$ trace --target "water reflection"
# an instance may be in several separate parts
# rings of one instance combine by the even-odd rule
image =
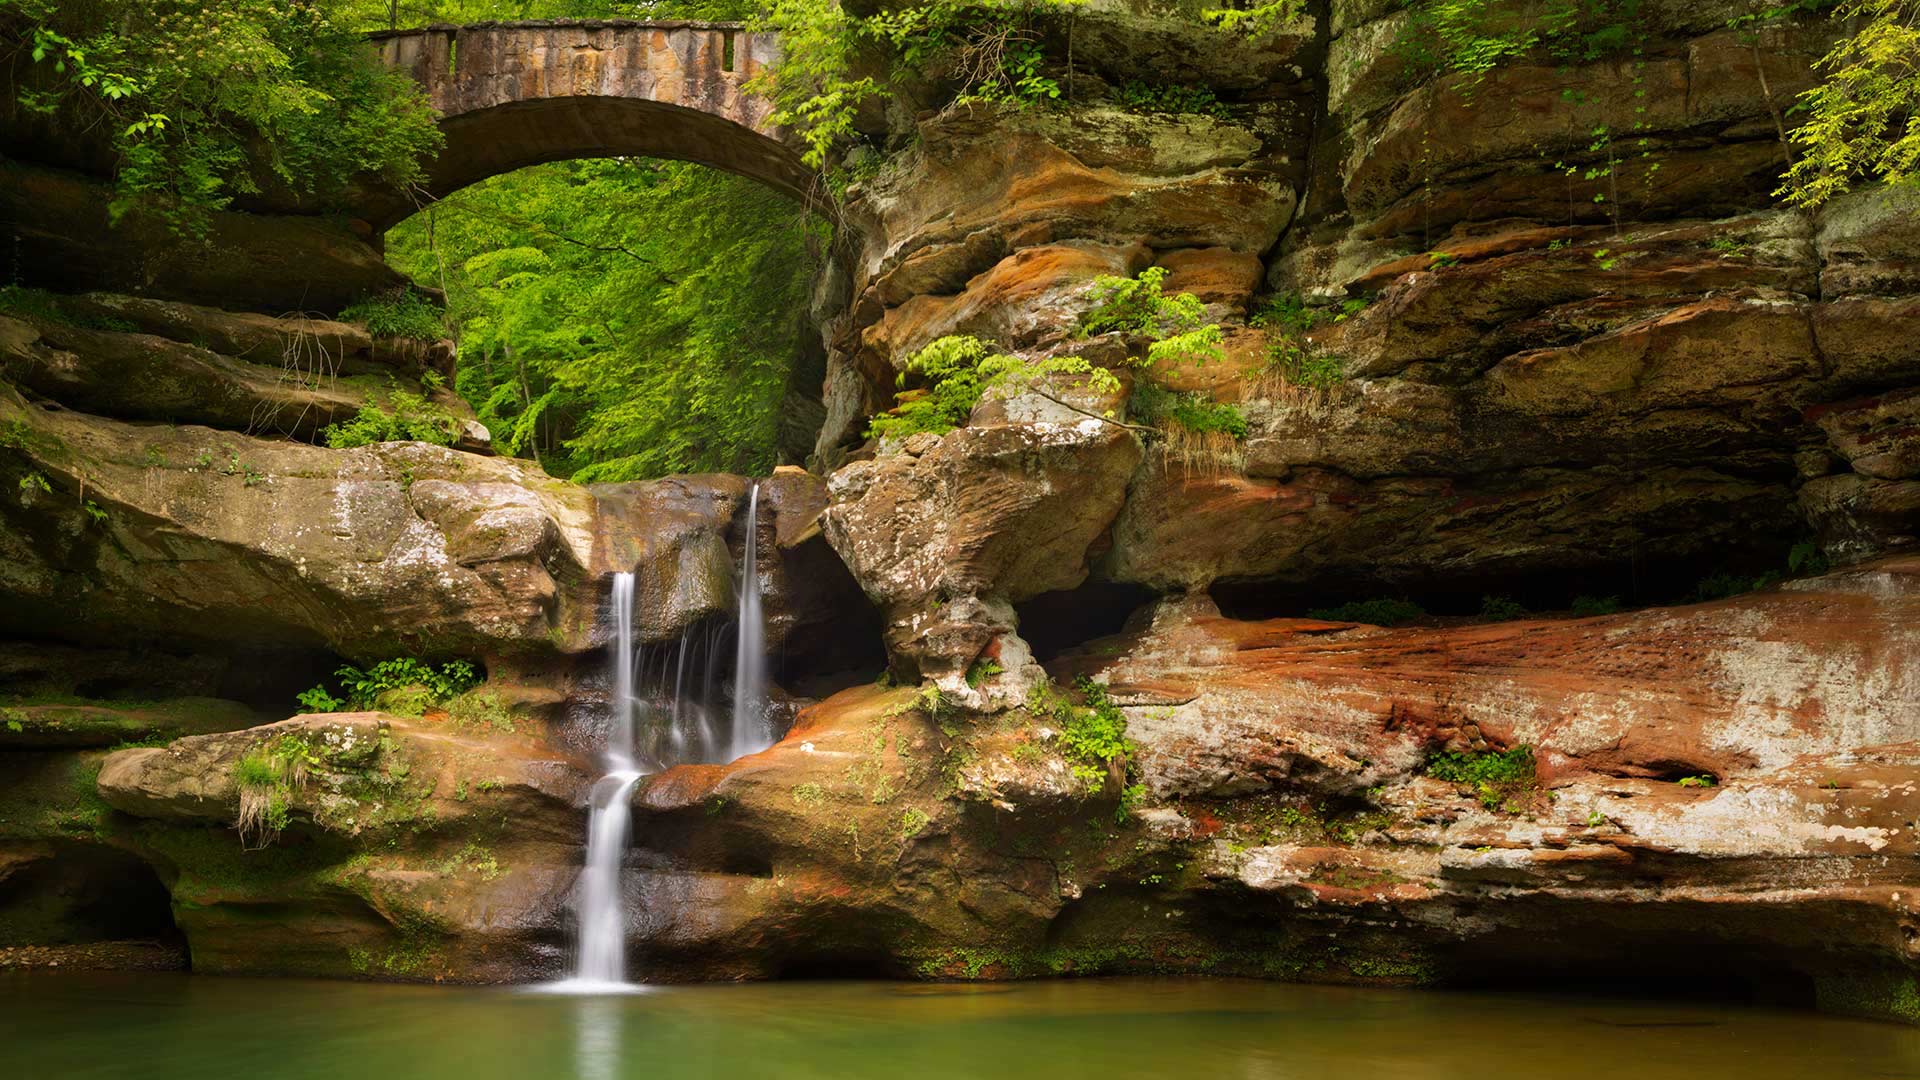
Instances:
[[[1207,1076],[1224,1080],[1541,1080],[1685,1080],[1736,1075],[1743,1080],[1804,1080],[1808,1077],[1920,1078],[1920,1029],[1771,1009],[1517,994],[1423,993],[1214,980],[1087,980],[979,987],[857,983],[800,983],[671,987],[650,994],[573,996],[505,990],[175,976],[0,973],[0,1044],[6,1052],[4,1076],[178,1080],[231,1076],[326,1080],[357,1073],[421,1080],[516,1080],[573,1076],[588,1080],[731,1080],[735,1078],[977,1080]]]
[[[584,996],[574,999],[575,1045],[575,1075],[581,1080],[615,1080],[619,1076],[622,1052],[623,1002],[619,997]]]

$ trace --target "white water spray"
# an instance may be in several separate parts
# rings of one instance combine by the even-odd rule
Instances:
[[[766,749],[774,742],[767,714],[767,661],[765,639],[765,623],[757,562],[757,518],[758,482],[751,488],[742,566],[738,584],[736,663],[733,700],[734,710],[729,758],[737,758]]]
[[[705,755],[719,749],[708,709],[693,700],[689,679],[696,678],[695,635],[683,631],[673,667],[673,698],[664,710],[668,730],[650,729],[643,758],[640,727],[643,709],[639,675],[639,653],[634,635],[635,574],[616,573],[612,582],[611,613],[614,628],[612,713],[606,736],[606,772],[591,789],[585,864],[577,890],[578,943],[573,977],[547,987],[556,992],[591,994],[633,992],[642,988],[626,981],[626,940],[621,870],[631,831],[631,795],[636,783],[665,748],[664,764]],[[723,761],[765,750],[774,740],[768,712],[768,672],[763,605],[758,570],[758,483],[750,490],[742,568],[739,576],[732,720]],[[711,685],[712,642],[707,642],[709,676],[702,685]],[[667,674],[663,660],[658,674],[663,682]]]
[[[630,793],[641,775],[635,760],[636,729],[640,704],[635,687],[635,643],[633,637],[634,574],[618,572],[613,580],[612,605],[616,628],[612,715],[607,737],[608,769],[591,791],[585,867],[578,886],[578,940],[574,976],[553,986],[554,990],[578,993],[620,993],[639,989],[626,981],[626,939],[620,868],[628,843],[631,819]]]

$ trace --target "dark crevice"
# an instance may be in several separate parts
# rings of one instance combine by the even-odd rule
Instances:
[[[50,856],[18,868],[0,878],[0,945],[61,944],[133,940],[177,940],[180,935],[173,921],[170,895],[153,869],[143,861],[127,853],[88,845],[59,845]]]
[[[1069,650],[1093,640],[1122,632],[1132,614],[1155,601],[1157,594],[1141,586],[1093,580],[1075,589],[1042,594],[1016,606],[1019,634],[1028,644],[1038,662],[1047,663]]]
[[[1309,583],[1242,581],[1216,581],[1207,591],[1226,617],[1243,620],[1300,617],[1353,602],[1384,599],[1411,601],[1429,615],[1444,617],[1479,617],[1491,599],[1510,601],[1530,613],[1565,614],[1573,610],[1577,600],[1614,601],[1619,610],[1690,603],[1703,598],[1702,584],[1717,575],[1749,582],[1785,570],[1793,537],[1757,535],[1748,547],[1678,557],[1630,558],[1599,567],[1539,569],[1510,573],[1465,570],[1447,579],[1402,583],[1356,574],[1327,574]]]

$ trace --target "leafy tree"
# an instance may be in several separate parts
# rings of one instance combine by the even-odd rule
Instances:
[[[1861,20],[1859,30],[1839,42],[1817,65],[1825,75],[1823,83],[1801,95],[1800,106],[1808,118],[1788,136],[1799,153],[1778,193],[1794,204],[1811,208],[1849,189],[1854,181],[1864,179],[1910,185],[1920,181],[1920,0],[1846,0],[1835,12],[1840,18]]]
[[[388,259],[423,284],[444,288],[460,352],[456,390],[471,401],[503,450],[535,457],[552,473],[585,481],[620,480],[704,470],[763,472],[776,463],[781,402],[811,330],[804,318],[810,285],[828,239],[824,227],[789,200],[745,179],[684,163],[610,159],[537,166],[475,184],[389,232]]]
[[[33,64],[18,99],[24,109],[56,117],[70,131],[104,130],[117,159],[117,190],[109,210],[116,220],[137,206],[158,209],[183,234],[203,234],[209,213],[224,207],[238,194],[257,193],[268,179],[296,192],[324,197],[338,194],[355,175],[373,173],[398,186],[420,179],[422,159],[440,145],[433,113],[410,78],[382,67],[356,32],[347,2],[329,0],[0,0],[0,45],[26,53]]]
[[[1049,12],[1069,8],[1080,0],[943,0],[889,7],[861,17],[848,12],[838,0],[767,0],[754,25],[780,34],[782,56],[779,63],[755,76],[748,89],[768,97],[776,105],[772,120],[797,132],[808,146],[802,157],[809,165],[824,169],[834,144],[854,134],[856,114],[864,103],[885,93],[895,78],[912,77],[950,84],[952,103],[986,102],[1015,107],[1060,98],[1062,86],[1048,74],[1041,46],[1040,19]],[[880,62],[884,55],[893,61],[890,69]]]

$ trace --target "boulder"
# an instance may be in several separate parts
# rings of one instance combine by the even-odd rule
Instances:
[[[957,693],[967,669],[1012,628],[1010,602],[1078,585],[1086,578],[1090,548],[1118,513],[1141,452],[1136,438],[1124,428],[1088,416],[1071,419],[962,428],[940,437],[914,436],[901,451],[843,467],[830,479],[825,533],[867,596],[885,612],[889,654],[902,669],[937,677]]]
[[[161,869],[198,971],[237,974],[292,973],[424,980],[507,981],[550,976],[560,969],[559,924],[574,870],[587,777],[529,738],[492,733],[457,733],[431,722],[367,713],[303,716],[230,734],[180,738],[167,747],[123,750],[108,757],[99,774],[99,795],[119,813],[115,842]],[[234,832],[246,797],[267,808],[265,823]],[[270,921],[253,916],[265,904],[281,914]]]

